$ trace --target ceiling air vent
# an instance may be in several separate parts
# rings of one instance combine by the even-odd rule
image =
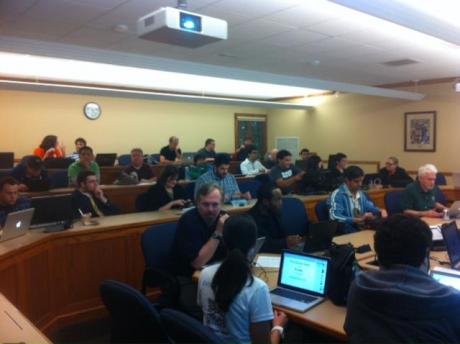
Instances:
[[[398,60],[394,60],[381,63],[381,64],[386,66],[395,67],[407,65],[412,64],[418,63],[420,62],[410,59],[400,59]]]

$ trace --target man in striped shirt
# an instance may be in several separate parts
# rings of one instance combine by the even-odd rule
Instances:
[[[348,233],[359,231],[361,226],[367,221],[373,220],[376,216],[381,215],[382,218],[387,218],[387,210],[378,208],[368,197],[364,192],[360,190],[364,177],[364,172],[359,166],[349,166],[344,170],[345,181],[340,187],[333,192],[327,202],[330,210],[329,215],[330,219],[337,221],[341,224],[341,232]]]

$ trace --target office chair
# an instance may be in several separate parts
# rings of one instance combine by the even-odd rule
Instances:
[[[119,156],[118,157],[118,165],[123,166],[127,166],[131,164],[131,155],[129,154],[123,154]]]
[[[319,222],[328,221],[329,219],[329,208],[327,204],[327,199],[325,200],[319,201],[315,206],[315,213]]]
[[[400,204],[403,193],[403,191],[390,191],[392,192],[387,192],[384,197],[384,201],[385,207],[389,216],[393,215],[394,214],[402,213],[401,206]]]
[[[137,290],[126,284],[111,280],[107,280],[102,283],[100,287],[100,292],[101,298],[110,315],[111,343],[168,343],[169,339],[161,323],[160,315],[148,299]]]
[[[303,202],[296,198],[291,197],[283,198],[282,213],[282,219],[281,217],[282,224],[286,231],[288,235],[300,235],[302,236],[306,234],[308,230],[308,219],[304,204]]]
[[[178,300],[179,290],[179,284],[176,278],[170,273],[171,267],[170,251],[174,240],[177,224],[174,222],[156,225],[144,231],[141,240],[141,246],[145,262],[145,267],[142,284],[142,291],[145,295],[147,287],[154,288],[160,288],[162,292],[159,302],[160,305],[167,305],[174,306]]]
[[[436,175],[436,177],[435,184],[438,185],[447,185],[446,177],[441,173],[438,172]]]
[[[223,343],[223,340],[209,328],[204,325],[199,321],[184,313],[171,309],[163,309],[160,313],[162,322],[166,331],[174,343]]]
[[[135,207],[137,211],[142,212],[148,211],[148,194],[147,192],[143,192],[136,197],[135,203]]]
[[[14,153],[12,152],[0,152],[0,169],[6,169],[13,168],[14,166]]]

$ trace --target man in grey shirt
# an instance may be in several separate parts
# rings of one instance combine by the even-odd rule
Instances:
[[[289,151],[285,150],[280,150],[277,155],[277,164],[271,168],[270,173],[270,177],[273,182],[282,190],[283,194],[287,194],[292,193],[296,183],[302,179],[305,173],[306,172],[298,170],[292,163],[292,155]]]

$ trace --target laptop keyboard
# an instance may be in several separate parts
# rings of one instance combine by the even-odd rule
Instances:
[[[281,288],[277,288],[273,290],[272,289],[271,293],[278,296],[284,297],[301,302],[308,303],[312,302],[318,299],[316,298],[318,297],[314,297],[303,294],[285,289]]]

